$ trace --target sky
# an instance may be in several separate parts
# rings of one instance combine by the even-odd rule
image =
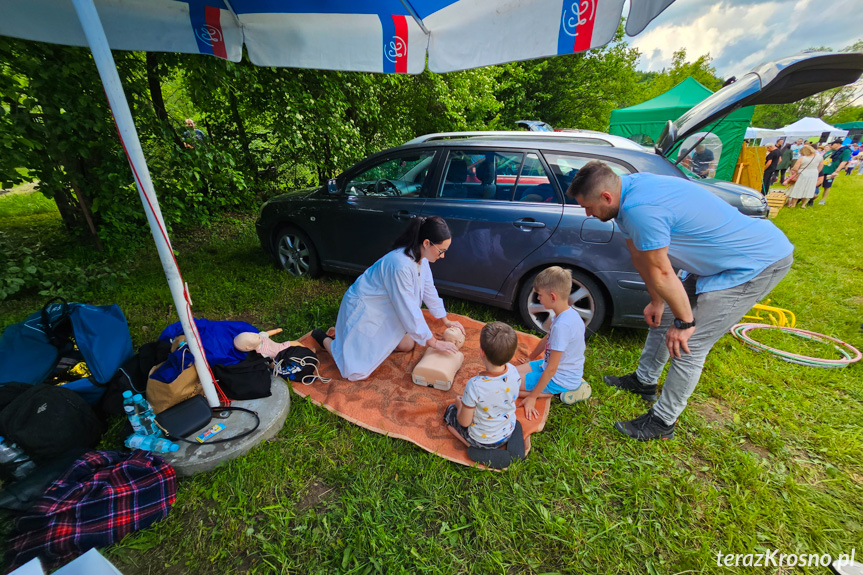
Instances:
[[[638,69],[645,71],[658,71],[670,64],[673,53],[681,48],[686,48],[688,62],[708,52],[713,59],[712,63],[720,77],[741,76],[762,62],[788,56],[812,47],[827,46],[837,51],[863,38],[863,0],[676,0],[639,35],[629,39],[629,43],[641,52]]]

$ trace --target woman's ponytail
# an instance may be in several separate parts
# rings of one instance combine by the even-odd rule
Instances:
[[[394,241],[393,249],[404,248],[404,253],[412,258],[414,261],[419,262],[421,258],[420,248],[425,240],[429,239],[431,243],[436,244],[451,238],[451,233],[445,221],[440,216],[420,217],[412,218],[405,231]]]

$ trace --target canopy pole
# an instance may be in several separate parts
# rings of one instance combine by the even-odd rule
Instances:
[[[116,125],[120,139],[126,153],[168,283],[169,288],[190,350],[194,356],[196,369],[207,400],[211,407],[218,407],[220,402],[206,358],[200,343],[200,337],[192,318],[191,301],[174,256],[133,119],[123,90],[113,57],[93,0],[72,0],[97,66]]]
[[[408,0],[400,0],[402,4],[408,11],[411,15],[414,20],[430,40],[431,33],[426,27],[424,23]]]

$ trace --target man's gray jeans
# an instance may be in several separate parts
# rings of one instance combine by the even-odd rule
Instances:
[[[769,266],[752,280],[731,288],[695,295],[695,276],[690,275],[683,283],[689,296],[696,324],[695,330],[688,342],[690,353],[681,353],[681,358],[671,358],[671,364],[659,399],[653,407],[653,413],[669,424],[674,423],[687,405],[687,401],[698,383],[707,354],[715,343],[736,324],[753,306],[764,298],[786,275],[793,263],[793,256],[789,256]],[[659,327],[650,329],[636,373],[639,380],[643,385],[657,384],[662,371],[670,356],[665,341],[666,333],[673,321],[674,316],[667,304]]]

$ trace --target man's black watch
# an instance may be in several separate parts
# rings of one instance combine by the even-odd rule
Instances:
[[[694,319],[690,322],[684,322],[678,318],[674,318],[673,324],[675,328],[683,330],[695,327],[696,324]]]

